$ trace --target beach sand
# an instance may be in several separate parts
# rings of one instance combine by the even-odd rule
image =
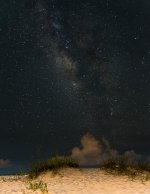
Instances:
[[[47,172],[41,175],[35,180],[30,180],[25,176],[12,176],[0,177],[0,194],[30,194],[34,193],[39,194],[43,193],[39,189],[35,191],[29,189],[29,182],[38,182],[41,180],[47,184],[48,193],[51,194],[150,194],[150,181],[146,181],[142,182],[140,179],[136,179],[132,180],[127,177],[123,176],[115,176],[107,173],[103,170],[99,169],[72,169],[66,168],[68,169],[61,169],[57,175],[51,172]]]

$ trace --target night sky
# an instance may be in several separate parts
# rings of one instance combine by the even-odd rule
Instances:
[[[88,132],[98,139],[105,137],[113,147],[121,152],[132,149],[137,153],[143,155],[150,156],[150,40],[150,0],[144,0],[61,0],[1,0],[0,11],[0,158],[1,172],[11,171],[11,168],[16,168],[27,163],[38,156],[45,158],[58,154],[63,155],[69,155],[73,146],[79,146],[81,137]],[[4,168],[3,162],[7,165],[9,159],[12,165],[9,169]]]

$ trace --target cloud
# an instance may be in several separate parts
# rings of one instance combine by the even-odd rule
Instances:
[[[74,147],[72,150],[72,152],[71,157],[74,158],[78,159],[79,161],[80,166],[92,166],[101,165],[107,160],[110,158],[114,158],[116,159],[122,156],[127,156],[131,161],[136,160],[140,158],[140,155],[137,155],[133,150],[125,152],[124,154],[120,155],[118,151],[114,149],[112,149],[109,142],[104,138],[103,137],[100,141],[98,140],[93,136],[89,134],[85,134],[81,139],[81,147]]]
[[[125,156],[129,159],[131,160],[129,161],[137,161],[141,159],[141,155],[137,154],[136,154],[134,150],[129,150],[131,151],[127,151],[124,153],[124,157]]]
[[[8,160],[0,159],[0,168],[6,168],[10,166],[11,166],[11,164],[10,160]]]
[[[76,158],[79,160],[80,165],[98,165],[103,163],[103,161],[111,156],[112,157],[116,157],[118,156],[118,152],[117,151],[110,148],[109,142],[105,139],[104,138],[100,141],[96,140],[92,135],[88,134],[85,134],[81,139],[81,148],[76,147],[72,149],[72,152],[71,157]]]

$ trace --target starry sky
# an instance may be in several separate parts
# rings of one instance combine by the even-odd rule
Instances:
[[[39,157],[46,158],[58,154],[64,155],[69,154],[72,148],[79,145],[81,137],[87,132],[98,138],[104,137],[109,140],[112,146],[121,152],[131,149],[142,155],[150,155],[150,66],[150,4],[149,0],[128,0],[124,1],[116,0],[24,0],[1,0],[0,13],[0,164],[3,168],[10,160],[14,167],[26,164],[34,158]],[[0,168],[3,173],[8,169]]]

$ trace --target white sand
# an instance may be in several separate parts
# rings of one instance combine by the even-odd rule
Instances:
[[[147,181],[143,183],[141,180],[130,180],[129,178],[121,176],[115,176],[108,174],[107,174],[103,171],[99,169],[62,169],[59,174],[55,175],[53,173],[49,172],[40,176],[36,181],[41,180],[47,184],[48,192],[50,194],[150,194],[150,181]],[[43,193],[39,190],[34,191],[28,189],[29,185],[28,181],[29,181],[26,177],[22,177],[18,179],[16,178],[18,177],[13,177],[9,176],[11,177],[0,177],[0,194],[30,194],[34,193],[38,194]]]

